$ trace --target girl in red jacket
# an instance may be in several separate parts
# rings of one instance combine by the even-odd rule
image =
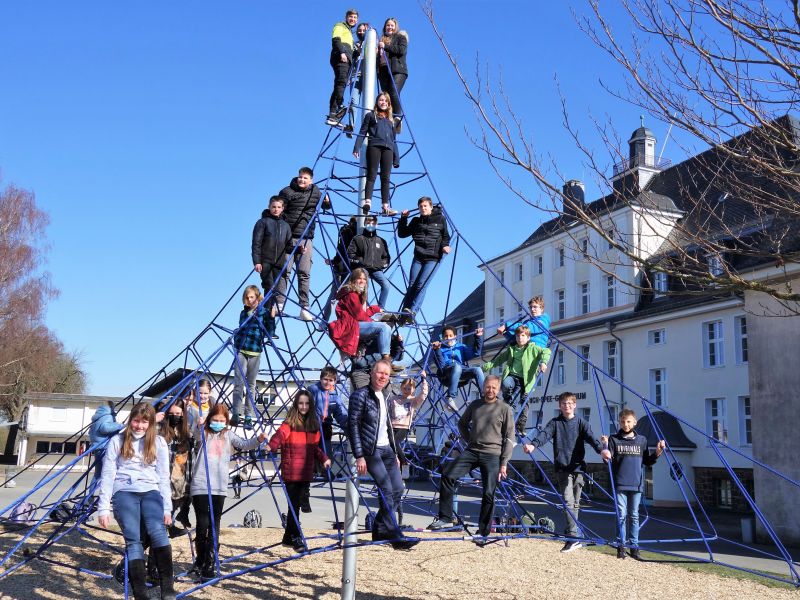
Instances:
[[[320,429],[311,393],[304,389],[296,391],[293,403],[282,425],[269,441],[269,446],[272,453],[282,448],[280,469],[289,500],[289,508],[287,512],[286,527],[282,542],[284,546],[293,547],[296,552],[303,552],[307,550],[300,529],[298,517],[303,493],[307,494],[314,471],[315,459],[320,461],[326,468],[330,468],[331,462],[319,446],[320,436]]]
[[[375,314],[384,311],[379,305],[367,306],[368,275],[366,269],[356,268],[337,294],[336,321],[329,324],[329,333],[332,340],[343,353],[350,357],[356,355],[360,342],[365,343],[377,337],[379,353],[385,358],[390,360],[391,328],[388,323],[372,321],[371,317]]]

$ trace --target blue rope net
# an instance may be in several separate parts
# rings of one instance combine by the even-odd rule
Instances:
[[[737,536],[716,526],[711,511],[699,498],[676,452],[668,445],[662,460],[667,460],[680,507],[663,514],[642,506],[640,547],[673,558],[718,564],[800,586],[797,566],[741,477],[741,467],[761,469],[763,474],[789,484],[796,493],[800,484],[706,433],[704,429],[654,403],[581,355],[577,350],[551,334],[552,351],[574,354],[594,385],[594,403],[604,433],[610,431],[613,392],[624,391],[640,418],[647,416],[659,440],[665,439],[654,413],[666,412],[713,450],[725,472],[750,509],[766,542],[757,546],[742,543]],[[309,309],[315,320],[307,323],[294,316],[301,308],[294,294],[297,276],[289,258],[283,270],[290,275],[284,314],[278,320],[277,339],[264,338],[260,376],[266,383],[254,398],[247,385],[245,400],[253,410],[254,429],[237,431],[247,437],[275,431],[291,404],[290,391],[316,381],[319,368],[331,364],[339,369],[338,391],[345,399],[353,387],[344,361],[322,327],[333,284],[333,274],[324,261],[337,255],[338,230],[353,215],[360,215],[359,189],[360,165],[352,160],[349,139],[341,128],[329,127],[313,169],[326,175],[317,183],[333,204],[329,211],[318,206],[315,216],[314,265]],[[460,448],[457,417],[477,391],[473,382],[460,388],[459,413],[447,408],[446,388],[432,372],[431,335],[450,311],[452,282],[485,261],[458,229],[427,170],[406,112],[403,120],[407,139],[400,140],[403,169],[392,172],[391,200],[414,204],[418,195],[432,196],[440,207],[452,234],[452,254],[443,258],[425,303],[413,323],[402,328],[409,371],[429,371],[430,394],[412,422],[412,440],[403,444],[412,477],[402,499],[403,512],[437,516],[437,498],[419,490],[437,489],[442,470]],[[96,578],[110,579],[112,575],[87,567],[78,553],[70,565],[47,556],[49,548],[70,535],[105,548],[116,561],[124,558],[124,542],[118,534],[115,544],[100,539],[90,518],[94,509],[92,468],[75,478],[76,468],[98,448],[92,446],[70,461],[64,454],[46,469],[38,484],[0,511],[1,524],[16,540],[0,559],[0,578],[7,577],[34,559],[67,567]],[[533,456],[510,466],[508,479],[497,485],[494,529],[489,543],[524,538],[565,539],[557,530],[564,511],[573,512],[585,543],[616,545],[618,541],[614,484],[605,465],[584,474],[588,482],[579,514],[565,504],[554,481],[551,455],[539,448]],[[233,403],[229,381],[237,370],[244,376],[233,342],[241,292],[253,276],[252,270],[201,332],[157,372],[117,405],[117,411],[142,400],[167,407],[206,378],[218,402]],[[345,481],[354,480],[369,520],[381,494],[369,481],[352,476],[347,459],[349,449],[343,432],[336,430],[329,453],[335,466],[314,484],[326,488],[337,521],[334,533],[302,538],[308,551],[266,562],[258,562],[262,547],[229,557],[215,550],[214,559],[220,576],[181,593],[185,597],[206,586],[247,573],[267,569],[309,554],[343,548],[340,512]],[[228,502],[223,514],[257,495],[261,502],[268,496],[277,513],[293,511],[274,455],[259,451],[243,455],[252,471],[242,485],[242,499]],[[390,242],[392,260],[386,271],[393,288],[390,303],[406,290],[413,246],[397,236],[397,218],[382,217],[378,232]],[[461,480],[456,529],[472,533],[480,497],[480,484],[471,475]],[[543,412],[555,369],[550,369],[520,406],[515,407],[515,417],[532,408],[537,416],[527,432],[531,438],[551,417]],[[768,574],[748,566],[746,561],[723,558],[734,555],[783,561],[785,572]],[[493,271],[487,271],[492,284],[503,288],[521,309],[525,306]],[[16,512],[35,497],[39,505],[21,520]],[[453,541],[465,538],[419,533],[425,541]],[[264,305],[269,305],[276,294],[276,287],[265,291]],[[34,468],[53,456],[41,455],[24,469]],[[87,432],[87,427],[64,440],[78,442]],[[201,436],[201,460],[205,460],[205,438]],[[486,323],[489,332],[502,323]],[[308,236],[310,222],[299,243]]]

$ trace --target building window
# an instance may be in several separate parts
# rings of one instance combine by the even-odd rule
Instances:
[[[555,265],[558,269],[558,267],[563,267],[565,263],[565,249],[562,245],[556,248],[555,259]]]
[[[51,442],[50,445],[50,452],[53,453],[57,453],[59,454],[63,452],[63,446],[64,446],[63,442]]]
[[[501,307],[496,309],[497,317],[497,321],[502,323],[504,321],[504,317],[505,313],[503,307]]]
[[[617,432],[618,428],[617,422],[618,420],[618,407],[614,405],[608,405],[609,414],[608,433],[612,435]]]
[[[523,265],[520,261],[520,263],[516,263],[515,268],[516,273],[517,277],[516,276],[516,281],[520,282],[523,281]]]
[[[483,329],[484,327],[484,321],[485,320],[481,319],[477,321],[476,322],[476,329]]]
[[[66,421],[67,411],[66,407],[51,407],[51,420],[53,421],[62,422]]]
[[[463,341],[464,329],[464,325],[456,327],[456,337],[459,341]]]
[[[76,454],[77,447],[77,443],[75,442],[65,442],[64,445],[64,454]]]
[[[606,280],[607,288],[607,308],[612,308],[616,306],[616,289],[615,280],[614,276],[607,276]]]
[[[610,249],[614,248],[614,229],[613,227],[605,230],[606,235],[608,238],[608,249]]]
[[[504,269],[500,269],[497,273],[498,277],[499,277],[499,281],[498,285],[501,286],[505,284],[505,274]]]
[[[706,430],[709,436],[715,440],[727,443],[727,429],[726,418],[725,399],[721,398],[714,398],[710,399],[706,399]]]
[[[555,291],[557,311],[557,319],[561,320],[566,318],[566,311],[565,290],[561,289]]]
[[[36,453],[40,454],[44,454],[49,452],[49,442],[47,441],[37,441],[36,444]]]
[[[589,243],[588,237],[584,237],[579,240],[579,246],[581,253],[585,256],[589,255],[588,254],[588,241]]]
[[[736,354],[736,358],[737,364],[744,364],[748,363],[748,345],[747,324],[745,316],[735,317]]]
[[[578,383],[586,382],[589,380],[590,366],[588,361],[590,353],[590,345],[581,345],[577,347],[578,354],[577,367],[577,379]]]
[[[721,320],[703,323],[703,349],[704,367],[711,368],[724,366],[724,349],[723,326]]]
[[[650,400],[655,404],[659,406],[667,406],[667,382],[666,369],[662,368],[658,368],[656,369],[650,369],[649,374]]]
[[[722,257],[718,254],[709,254],[706,258],[709,274],[713,277],[720,277],[723,273],[723,264]]]
[[[590,421],[591,413],[591,408],[589,407],[581,407],[578,411],[579,415],[582,419],[588,423]]]
[[[653,287],[655,292],[657,296],[664,294],[668,291],[668,278],[666,273],[660,272],[655,272],[653,278]]]
[[[586,314],[590,312],[589,282],[583,282],[578,284],[578,289],[579,311],[580,314]]]
[[[564,350],[560,349],[556,354],[556,383],[559,385],[565,385],[565,373],[564,354]]]
[[[612,340],[610,341],[606,341],[604,345],[604,362],[605,370],[609,377],[616,378],[617,376],[617,340]]]
[[[748,446],[752,445],[752,440],[751,401],[750,396],[744,396],[739,398],[739,433],[740,445]]]
[[[666,341],[665,329],[662,328],[648,331],[648,345],[665,345]]]
[[[537,255],[534,259],[534,271],[537,276],[543,274],[543,255]]]
[[[713,478],[712,485],[714,497],[714,505],[720,508],[732,508],[732,483],[730,479]]]

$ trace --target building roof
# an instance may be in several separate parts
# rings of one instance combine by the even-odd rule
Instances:
[[[658,431],[663,435],[663,439],[667,442],[668,446],[674,449],[696,449],[698,446],[687,437],[680,423],[676,417],[668,413],[661,411],[652,412],[652,421],[650,415],[645,415],[638,419],[635,432],[648,438],[648,446],[655,447],[661,438],[657,432]],[[656,427],[652,426],[654,420]]]
[[[114,396],[100,396],[80,394],[57,393],[37,392],[25,393],[25,399],[29,401],[42,401],[51,402],[56,401],[70,403],[95,403],[99,404],[111,401],[115,403],[119,402],[123,398]]]

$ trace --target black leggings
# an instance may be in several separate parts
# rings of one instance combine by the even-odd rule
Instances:
[[[392,111],[395,116],[402,116],[403,112],[399,96],[407,79],[408,75],[404,74],[394,74],[394,85],[392,85],[391,77],[388,68],[384,66],[379,69],[378,78],[381,86],[381,90],[387,92],[390,97],[392,107]]]
[[[284,481],[288,497],[289,506],[287,507],[286,520],[286,525],[283,542],[292,542],[294,538],[300,537],[299,515],[301,510],[303,496],[307,496],[309,492],[310,482],[296,482]]]
[[[391,171],[394,159],[394,153],[392,149],[372,145],[368,145],[367,152],[367,169],[365,193],[365,198],[371,199],[378,170],[380,164],[381,194],[382,204],[387,205],[390,203],[390,181]]]
[[[207,494],[191,496],[197,520],[195,539],[196,559],[201,568],[211,569],[215,567],[214,552],[218,547],[220,522],[226,496],[220,495],[212,495],[214,523],[214,532],[217,536],[212,536],[210,507]]]

